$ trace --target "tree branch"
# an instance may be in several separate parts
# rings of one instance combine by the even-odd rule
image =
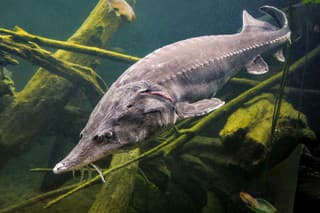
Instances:
[[[141,58],[117,52],[103,49],[96,47],[79,44],[72,42],[56,40],[43,37],[36,35],[31,34],[27,32],[23,29],[17,26],[16,25],[15,30],[16,31],[9,30],[2,28],[0,28],[0,33],[6,34],[7,35],[11,35],[12,39],[14,40],[26,42],[33,42],[39,45],[61,49],[90,55],[95,56],[107,58],[111,58],[127,62],[135,62],[139,60]]]
[[[97,99],[103,95],[106,89],[106,85],[102,78],[91,68],[74,64],[58,58],[51,55],[48,51],[44,50],[39,47],[31,47],[27,45],[18,43],[13,40],[7,36],[0,36],[0,50],[2,50],[13,55],[16,55],[32,63],[44,68],[50,72],[57,75],[61,76],[69,80],[75,84],[83,85],[88,97],[93,97],[93,101]]]

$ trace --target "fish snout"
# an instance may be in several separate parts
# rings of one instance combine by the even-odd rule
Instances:
[[[61,162],[57,163],[53,169],[53,173],[58,174],[60,174],[64,172],[68,171],[68,168],[64,162]]]

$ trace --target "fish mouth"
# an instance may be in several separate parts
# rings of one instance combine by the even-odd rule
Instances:
[[[90,158],[80,162],[71,160],[67,158],[65,159],[64,159],[55,165],[55,166],[52,170],[54,174],[59,174],[64,173],[66,172],[75,170],[80,169],[95,161],[99,159],[100,158],[94,159],[90,159]]]
[[[62,160],[58,163],[56,164],[52,170],[54,174],[59,174],[75,170],[80,169],[98,160],[111,154],[113,154],[120,150],[112,150],[112,153],[109,149],[108,151],[101,153],[97,156],[93,157],[88,157],[84,159],[78,159],[78,155],[73,155],[71,151],[71,155]]]
[[[95,161],[99,159],[98,157],[97,159],[95,159],[84,161],[80,163],[77,163],[70,161],[63,160],[56,164],[54,168],[52,170],[54,174],[59,174],[64,173],[66,172],[75,170],[80,169]]]
[[[79,169],[88,164],[74,166],[74,165],[63,163],[65,162],[60,162],[56,164],[52,171],[53,171],[54,174],[59,174],[74,170]]]
[[[67,171],[68,167],[66,167],[64,163],[58,162],[60,163],[57,163],[53,169],[53,173],[58,174],[60,174],[66,171]]]

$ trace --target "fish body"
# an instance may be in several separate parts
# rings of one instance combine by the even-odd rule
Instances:
[[[204,36],[183,40],[163,47],[151,53],[127,69],[113,84],[99,102],[91,114],[87,124],[80,134],[79,144],[70,152],[68,156],[55,166],[53,170],[56,174],[82,167],[96,160],[113,153],[125,146],[138,143],[151,137],[161,129],[173,125],[178,120],[186,118],[204,115],[222,106],[224,101],[213,97],[216,93],[230,78],[238,73],[242,68],[246,68],[249,73],[256,74],[262,74],[268,72],[268,66],[261,56],[264,52],[278,49],[290,40],[290,32],[285,14],[279,9],[269,6],[263,6],[261,10],[275,18],[281,26],[278,28],[266,22],[255,19],[245,11],[243,11],[243,27],[241,32],[230,35],[218,35]]]

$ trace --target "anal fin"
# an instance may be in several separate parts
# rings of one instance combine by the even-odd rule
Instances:
[[[275,58],[280,62],[285,62],[285,57],[284,56],[283,49],[279,49],[274,55]]]
[[[209,113],[224,105],[225,102],[217,98],[213,98],[211,99],[205,99],[192,103],[184,102],[180,102],[176,104],[176,109],[177,113],[180,118],[189,118],[204,115]]]
[[[269,71],[269,69],[268,65],[259,54],[258,56],[248,63],[247,62],[246,68],[248,72],[248,73],[258,75],[263,74]]]

